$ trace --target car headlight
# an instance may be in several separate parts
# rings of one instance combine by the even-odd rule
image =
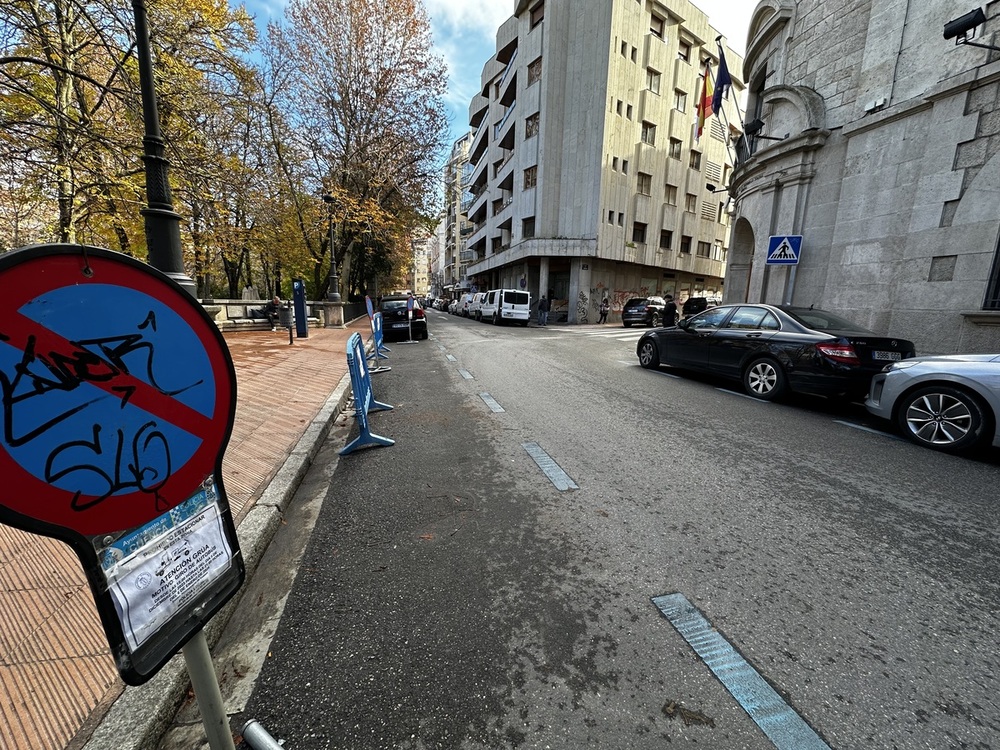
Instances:
[[[902,361],[890,363],[883,368],[882,372],[887,373],[896,370],[904,370],[916,365],[916,362],[905,360]]]

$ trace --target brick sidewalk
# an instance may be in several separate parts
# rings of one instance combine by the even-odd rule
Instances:
[[[80,562],[67,544],[0,525],[0,653],[0,746],[5,750],[61,750],[83,744],[75,736],[96,720],[125,687],[119,679]],[[350,333],[369,334],[367,317],[343,329],[310,329],[308,337],[289,346],[287,332],[251,332],[226,334],[237,375],[237,409],[232,436],[223,462],[224,483],[237,526],[257,500],[347,372],[345,348]]]

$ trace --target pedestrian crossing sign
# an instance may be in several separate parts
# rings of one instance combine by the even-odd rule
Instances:
[[[802,239],[801,235],[796,236],[770,236],[769,241],[766,263],[773,264],[796,265],[799,261]]]

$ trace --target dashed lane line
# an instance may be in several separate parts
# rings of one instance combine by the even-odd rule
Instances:
[[[505,409],[488,393],[484,392],[479,394],[484,403],[495,413],[504,413]]]
[[[536,442],[526,442],[521,445],[558,490],[563,491],[580,488],[565,472]]]
[[[829,746],[781,697],[771,686],[736,650],[683,594],[675,593],[653,598],[652,602],[668,620],[770,740],[778,750],[830,750]]]

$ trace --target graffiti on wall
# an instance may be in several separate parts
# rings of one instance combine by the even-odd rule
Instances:
[[[580,291],[577,307],[577,322],[583,324],[588,322],[589,298],[585,291]]]

